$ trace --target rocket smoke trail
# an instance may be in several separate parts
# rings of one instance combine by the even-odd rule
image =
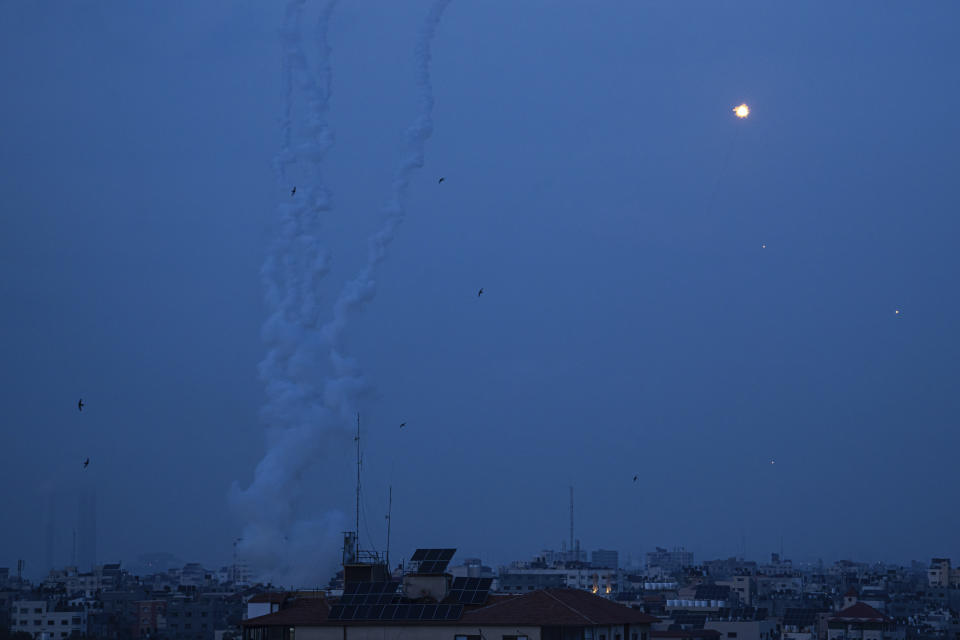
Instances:
[[[431,50],[430,45],[444,10],[451,0],[437,0],[431,8],[419,35],[415,50],[419,96],[419,113],[415,121],[406,131],[405,150],[393,181],[390,197],[383,209],[385,220],[380,230],[369,239],[367,263],[355,277],[346,284],[335,304],[333,319],[323,327],[323,334],[332,346],[331,357],[336,367],[340,358],[337,347],[350,312],[360,308],[375,295],[375,276],[377,267],[382,261],[399,225],[405,217],[405,203],[410,177],[415,169],[423,167],[424,161],[424,147],[433,130],[432,112],[434,103],[430,73]]]
[[[330,50],[327,41],[328,25],[336,0],[328,1],[321,11],[315,34],[318,53],[315,73],[310,73],[300,34],[305,0],[292,0],[287,4],[281,34],[281,73],[284,105],[281,120],[281,148],[274,160],[275,176],[285,193],[294,175],[298,176],[298,196],[278,206],[279,232],[269,251],[261,272],[269,314],[261,332],[268,352],[258,368],[268,397],[260,415],[269,427],[267,453],[257,466],[252,484],[244,491],[235,483],[230,492],[230,502],[245,521],[240,551],[256,568],[265,570],[265,580],[304,581],[322,571],[322,563],[305,552],[343,529],[335,512],[318,519],[298,519],[292,508],[298,496],[298,477],[323,444],[317,432],[325,422],[316,381],[323,378],[317,367],[326,354],[317,330],[321,308],[316,297],[317,286],[329,269],[329,258],[319,242],[321,216],[332,208],[329,194],[322,182],[321,164],[334,139],[325,121],[331,92]],[[296,88],[307,98],[305,124],[295,128]],[[297,88],[295,78],[302,79]]]
[[[235,483],[230,492],[230,501],[245,522],[240,548],[246,560],[263,572],[262,578],[285,583],[316,584],[316,579],[326,577],[333,565],[335,543],[346,522],[342,513],[332,510],[320,516],[306,517],[295,510],[304,494],[300,477],[335,446],[349,428],[360,399],[370,389],[354,359],[343,354],[342,335],[350,313],[358,310],[375,295],[375,274],[403,218],[410,175],[424,163],[424,146],[432,131],[433,98],[429,72],[430,44],[448,0],[436,0],[418,36],[415,50],[419,99],[418,117],[406,132],[404,149],[384,211],[385,219],[381,229],[369,239],[367,261],[357,275],[347,282],[333,306],[331,318],[321,327],[320,315],[324,310],[317,297],[318,284],[329,270],[329,256],[319,244],[319,217],[332,208],[330,196],[321,179],[321,163],[334,140],[326,121],[331,83],[327,30],[336,0],[329,1],[322,10],[316,30],[317,55],[316,76],[311,79],[299,32],[305,0],[289,1],[281,33],[284,106],[281,121],[282,146],[273,164],[280,187],[289,188],[293,173],[300,171],[296,195],[279,207],[280,230],[262,269],[269,315],[262,330],[268,351],[259,368],[268,397],[260,415],[268,426],[268,446],[249,486],[243,490]],[[295,76],[304,78],[298,87],[308,100],[304,127],[295,129]]]

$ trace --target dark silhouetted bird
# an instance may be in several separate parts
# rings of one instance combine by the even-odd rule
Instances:
[[[440,177],[442,178],[439,178],[438,184],[440,184],[444,182],[445,178],[444,177]]]
[[[484,291],[483,287],[482,289],[481,287],[478,292],[478,297],[482,295]]]
[[[402,428],[406,426],[406,422],[404,422],[400,424],[400,428]]]
[[[81,398],[78,402],[78,410],[81,411],[82,411],[84,404]]]
[[[291,196],[293,196],[296,192],[296,186],[294,186],[291,190]]]
[[[633,477],[633,481],[636,482],[638,481],[638,475],[636,475]]]
[[[86,458],[83,464],[83,468],[87,468],[90,462],[90,458]]]

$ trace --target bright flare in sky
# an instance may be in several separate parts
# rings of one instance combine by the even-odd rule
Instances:
[[[738,118],[744,119],[749,115],[750,111],[749,107],[744,103],[733,108],[733,110]]]

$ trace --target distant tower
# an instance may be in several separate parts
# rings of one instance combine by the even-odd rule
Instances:
[[[78,539],[77,565],[80,570],[91,570],[96,563],[96,492],[92,489],[80,489],[78,509]]]
[[[55,533],[56,527],[55,522],[56,508],[54,493],[51,491],[47,496],[45,513],[44,536],[44,540],[45,544],[44,549],[44,570],[48,571],[55,568],[55,558],[54,554],[55,544]]]

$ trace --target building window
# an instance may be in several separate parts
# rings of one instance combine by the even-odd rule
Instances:
[[[61,621],[61,625],[67,625],[68,623],[67,619],[62,619]]]
[[[729,632],[727,632],[727,638],[737,638],[737,632],[731,631]]]
[[[481,635],[455,635],[455,640],[481,640]]]

